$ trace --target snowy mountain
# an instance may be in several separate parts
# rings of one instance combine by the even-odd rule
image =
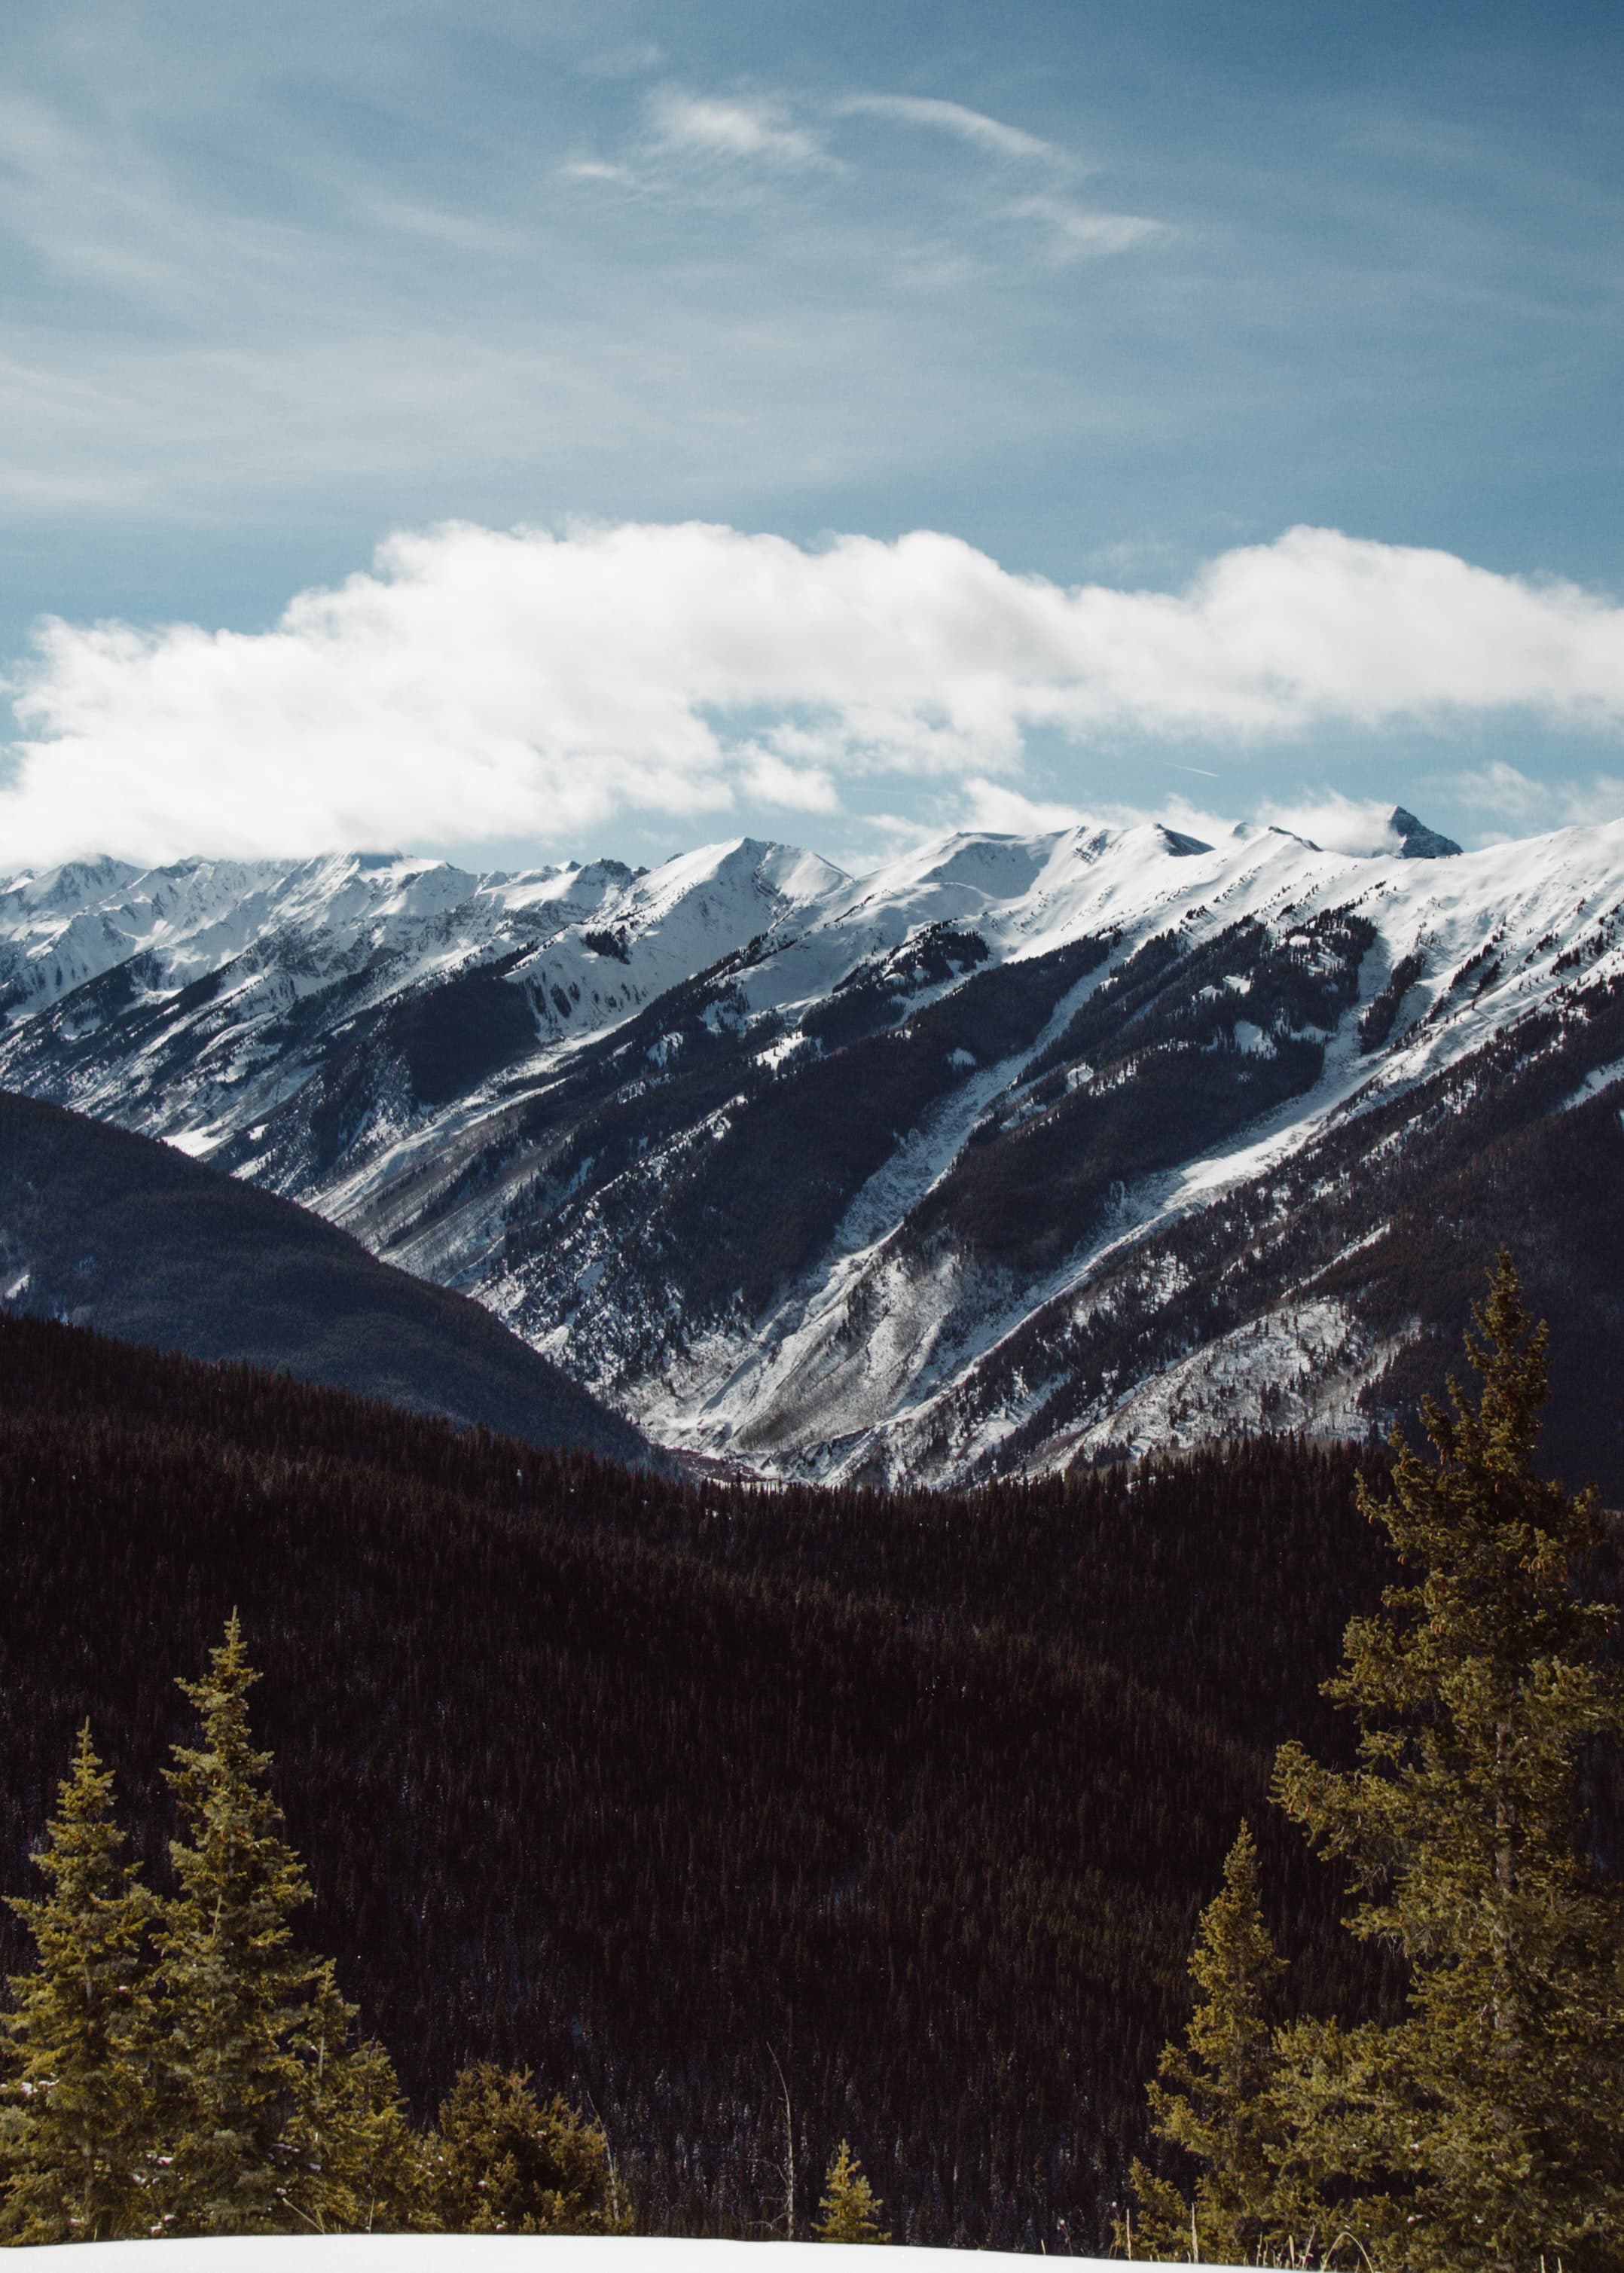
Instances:
[[[1334,854],[1285,832],[1243,825],[1215,845],[1157,826],[949,838],[853,879],[809,853],[748,841],[703,849],[642,874],[609,861],[483,877],[427,860],[357,855],[287,866],[198,862],[143,874],[105,861],[0,884],[0,1082],[169,1141],[328,1216],[389,1262],[471,1294],[658,1440],[771,1474],[944,1479],[1057,1466],[1262,1423],[1356,1434],[1405,1406],[1450,1344],[1492,1245],[1508,1236],[1584,1379],[1562,1446],[1605,1474],[1621,1450],[1593,1394],[1620,1375],[1613,1197],[1624,1160],[1624,823],[1463,853],[1400,807],[1379,857]]]

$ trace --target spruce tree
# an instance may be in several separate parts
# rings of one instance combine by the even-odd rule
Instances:
[[[202,1718],[200,1743],[176,1749],[168,1779],[177,1794],[184,1836],[169,1849],[180,1892],[162,1911],[158,1930],[167,2097],[163,2112],[168,2161],[161,2196],[165,2230],[186,2234],[279,2232],[290,2222],[284,2194],[294,2168],[289,2131],[303,2080],[295,2041],[306,2024],[320,1969],[294,1946],[289,1920],[311,1898],[303,1868],[283,1836],[283,1817],[264,1784],[271,1756],[252,1749],[246,1693],[259,1677],[250,1666],[235,1613],[202,1680],[179,1684]]]
[[[835,2244],[876,2244],[890,2242],[891,2234],[879,2229],[883,2206],[853,2153],[848,2142],[842,2140],[828,2168],[815,2232],[819,2242]]]
[[[1275,2230],[1274,2192],[1280,2126],[1274,2090],[1278,2065],[1272,2030],[1274,1992],[1284,1968],[1260,1911],[1257,1849],[1249,1826],[1244,1824],[1226,1862],[1223,1889],[1203,1912],[1189,1967],[1199,1994],[1184,2045],[1167,2045],[1149,2094],[1154,2132],[1193,2158],[1199,2167],[1192,2199],[1138,2162],[1132,2166],[1133,2216],[1117,2224],[1116,2244],[1138,2256],[1236,2264],[1252,2262],[1259,2245]]]
[[[631,2215],[623,2202],[602,2127],[583,2119],[556,2094],[545,2105],[537,2103],[529,2071],[506,2071],[486,2062],[459,2073],[428,2146],[429,2187],[434,2224],[447,2231],[476,2233],[619,2233],[631,2231]]]
[[[1603,1527],[1593,1494],[1570,1497],[1531,1467],[1546,1386],[1545,1332],[1528,1317],[1509,1257],[1501,1256],[1467,1349],[1482,1383],[1476,1404],[1451,1381],[1451,1413],[1425,1407],[1430,1460],[1396,1439],[1391,1497],[1365,1508],[1386,1528],[1411,1581],[1387,1592],[1380,1613],[1349,1625],[1344,1667],[1327,1691],[1359,1722],[1358,1767],[1343,1774],[1317,1765],[1295,1744],[1279,1754],[1275,1796],[1323,1852],[1350,1864],[1359,1898],[1351,1930],[1402,1949],[1411,1973],[1409,2014],[1395,2028],[1338,2031],[1305,2024],[1282,2040],[1295,2136],[1282,2176],[1311,2190],[1395,2273],[1521,2273],[1544,2261],[1581,2273],[1617,2266],[1624,2199],[1624,1904],[1585,1856],[1579,1776],[1587,1749],[1624,1736],[1619,1685],[1605,1658],[1612,1613],[1584,1589]]]
[[[111,1819],[112,1779],[96,1756],[86,1723],[36,1863],[51,1884],[44,1901],[12,1900],[38,1950],[35,1969],[11,1981],[15,2007],[0,2020],[0,2060],[10,2072],[0,2142],[0,2239],[26,2244],[122,2239],[144,2233],[150,2226],[152,2011],[147,1936],[153,1907],[132,1865],[116,1859],[123,1837]]]
[[[289,2230],[327,2232],[423,2231],[430,2225],[425,2144],[412,2129],[393,2065],[383,2047],[373,2040],[355,2041],[358,2008],[342,1998],[330,1962],[320,1966],[310,2011],[292,2046],[301,2066],[292,2115],[282,2142],[290,2164],[282,2187]]]

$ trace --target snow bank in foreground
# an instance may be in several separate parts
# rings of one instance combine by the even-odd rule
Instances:
[[[372,2235],[176,2239],[40,2247],[27,2253],[31,2267],[49,2258],[69,2273],[92,2273],[93,2256],[139,2249],[139,2273],[784,2273],[786,2252],[802,2254],[817,2245],[648,2238],[404,2236]],[[1031,2265],[1031,2259],[1015,2254],[921,2248],[909,2251],[909,2273],[965,2273],[967,2254],[984,2255],[1009,2267]],[[1102,2261],[1071,2259],[1083,2272],[1106,2273]]]

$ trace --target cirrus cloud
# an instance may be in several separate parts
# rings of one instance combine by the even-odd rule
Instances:
[[[1051,145],[1035,135],[958,102],[936,98],[883,94],[852,96],[835,106],[841,116],[868,115],[944,131],[1004,159],[1053,161],[1058,154]]]
[[[296,597],[270,632],[45,624],[11,690],[26,737],[0,801],[0,836],[12,859],[43,860],[102,849],[152,860],[187,851],[285,853],[383,842],[455,845],[523,835],[563,848],[631,815],[699,819],[750,798],[831,814],[857,781],[891,774],[955,786],[1019,782],[1026,732],[1255,743],[1324,725],[1367,727],[1514,713],[1613,731],[1624,725],[1624,607],[1574,586],[1492,574],[1449,554],[1305,528],[1221,555],[1177,593],[1058,584],[1009,571],[959,538],[922,530],[891,542],[845,536],[817,551],[710,523],[501,531],[461,523],[388,539],[370,572]]]

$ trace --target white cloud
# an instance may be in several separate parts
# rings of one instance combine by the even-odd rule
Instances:
[[[1026,731],[1235,742],[1289,737],[1320,726],[1373,728],[1515,714],[1614,732],[1624,725],[1624,607],[1567,584],[1538,584],[1479,569],[1453,556],[1304,529],[1220,556],[1180,593],[1071,588],[1012,574],[958,538],[921,530],[892,543],[847,536],[813,553],[777,537],[689,522],[503,533],[461,523],[388,540],[371,573],[297,597],[266,634],[46,623],[13,691],[26,733],[13,784],[0,792],[0,837],[15,859],[47,859],[101,848],[149,859],[191,851],[243,853],[387,843],[457,844],[523,835],[568,847],[623,817],[724,813],[745,794],[827,814],[849,784],[883,774],[956,787],[1019,781]]]
[[[649,112],[658,148],[736,160],[761,160],[793,167],[827,164],[827,154],[816,136],[790,124],[782,103],[693,96],[677,88],[664,88],[650,97]]]
[[[974,829],[1026,836],[1072,827],[1088,818],[1079,807],[1054,801],[1034,800],[1007,784],[977,776],[965,784],[965,825]]]
[[[1448,794],[1469,806],[1492,814],[1522,833],[1539,829],[1613,821],[1624,814],[1624,780],[1601,772],[1587,779],[1537,780],[1506,761],[1497,761],[1445,777]]]
[[[1003,209],[1012,218],[1041,222],[1049,233],[1051,257],[1064,262],[1112,254],[1170,234],[1169,225],[1146,216],[1094,211],[1063,197],[1039,195],[1014,199]]]
[[[1004,159],[1051,161],[1057,156],[1053,146],[1036,136],[957,102],[942,99],[891,95],[850,97],[837,107],[839,116],[869,115],[943,130]]]
[[[1557,792],[1562,822],[1572,824],[1589,824],[1614,821],[1624,815],[1624,779],[1599,774],[1588,782],[1560,784]]]
[[[1535,826],[1550,816],[1554,797],[1551,786],[1536,781],[1506,761],[1495,760],[1485,765],[1449,776],[1447,785],[1451,795],[1471,806],[1494,814],[1499,818],[1527,827]]]
[[[740,754],[742,784],[748,792],[768,805],[796,812],[831,815],[842,810],[839,791],[831,774],[816,763],[794,762],[778,748],[746,746]]]
[[[1327,851],[1357,856],[1394,851],[1397,841],[1390,824],[1394,806],[1391,800],[1354,799],[1335,791],[1320,791],[1282,801],[1266,801],[1259,810],[1258,819],[1302,836]]]
[[[867,115],[943,131],[1007,163],[1036,165],[1049,177],[1050,189],[992,202],[986,210],[1004,219],[1038,223],[1044,235],[1049,260],[1061,264],[1119,252],[1171,233],[1166,224],[1147,217],[1094,210],[1051,186],[1075,175],[1079,167],[1068,153],[1031,133],[961,104],[942,99],[893,95],[867,95],[849,98],[836,106],[837,116]]]
[[[557,170],[561,177],[573,180],[608,182],[624,184],[634,182],[635,177],[629,168],[620,164],[587,158],[573,161],[560,165]]]

